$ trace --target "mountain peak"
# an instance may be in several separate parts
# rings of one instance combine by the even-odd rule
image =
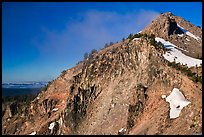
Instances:
[[[168,16],[172,16],[173,15],[172,12],[167,12],[162,14],[162,15]]]
[[[187,21],[181,17],[173,15],[171,12],[167,12],[165,13],[164,13],[159,16],[148,25],[141,33],[151,34],[153,34],[157,37],[159,37],[171,42],[172,43],[176,45],[179,45],[180,48],[185,49],[189,52],[184,53],[187,55],[195,58],[199,58],[202,57],[202,31],[200,27],[197,27],[191,23],[192,22]]]
[[[147,33],[155,34],[157,36],[169,37],[170,35],[177,34],[183,34],[183,32],[177,25],[177,21],[176,23],[175,17],[171,12],[167,12],[163,14],[162,14],[158,17],[141,32],[145,33],[149,34]]]
[[[189,31],[194,34],[201,38],[202,36],[202,31],[200,27],[193,25],[190,21],[186,21],[186,20],[179,16],[175,16],[174,14],[170,12],[165,12],[167,13],[164,13],[159,16],[148,25],[142,32],[145,33],[149,33],[154,34],[160,36],[169,37],[170,35],[177,34],[183,34],[186,32],[183,32],[181,28],[178,26],[182,26],[185,30]]]

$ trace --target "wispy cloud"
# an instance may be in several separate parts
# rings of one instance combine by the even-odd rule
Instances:
[[[78,57],[82,57],[84,52],[90,51],[92,48],[98,49],[103,47],[106,42],[113,42],[120,41],[123,37],[127,37],[131,33],[136,33],[141,30],[160,14],[154,11],[142,10],[138,12],[134,12],[123,14],[112,12],[99,11],[95,10],[91,10],[82,14],[76,19],[68,22],[63,30],[52,30],[43,26],[42,30],[42,34],[33,39],[33,42],[43,54],[51,53],[52,55],[57,57],[61,56],[63,57],[67,55],[82,54]]]

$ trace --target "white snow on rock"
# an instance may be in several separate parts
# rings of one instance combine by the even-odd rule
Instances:
[[[199,37],[194,35],[188,31],[187,30],[186,34],[192,37],[197,40],[201,38]]]
[[[166,95],[162,95],[163,100],[165,97],[166,99]]]
[[[183,37],[183,34],[178,34],[178,36]]]
[[[52,111],[54,112],[58,110],[58,108],[54,108]]]
[[[115,105],[113,104],[111,104],[112,109]]]
[[[187,41],[191,41],[187,38],[186,39]]]
[[[197,66],[195,65],[199,66],[200,66],[200,65],[202,62],[202,60],[193,58],[184,54],[179,50],[178,49],[184,50],[180,48],[173,44],[168,41],[165,41],[164,39],[157,37],[154,39],[158,42],[162,42],[161,43],[165,45],[163,46],[167,49],[170,49],[170,51],[166,52],[163,56],[165,59],[171,62],[175,61],[174,60],[174,57],[177,64],[178,63],[185,65],[186,63],[188,67]]]
[[[36,135],[36,131],[33,132],[28,135]]]
[[[182,109],[186,106],[191,103],[190,101],[186,100],[184,96],[179,90],[180,89],[174,88],[170,94],[166,99],[167,100],[165,101],[170,103],[170,118],[173,119],[171,118],[175,118],[179,117],[179,115]]]
[[[121,132],[124,130],[125,131],[127,130],[124,128],[122,128],[118,131]]]
[[[164,44],[165,48],[170,49],[177,47],[176,46],[168,41],[165,41],[164,39],[157,37],[156,36],[155,41],[160,42],[163,44]]]
[[[139,40],[141,38],[134,38],[133,41]]]
[[[55,124],[55,122],[52,122],[49,126],[49,128],[50,130],[54,128]]]
[[[199,37],[194,35],[190,32],[184,29],[184,28],[177,24],[177,25],[184,33],[193,38],[197,40],[201,38]]]

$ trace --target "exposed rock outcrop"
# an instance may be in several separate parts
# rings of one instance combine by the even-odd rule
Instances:
[[[2,134],[29,134],[33,133],[40,134],[56,135],[75,134],[137,134],[189,134],[200,133],[202,130],[202,99],[200,90],[202,85],[199,83],[195,83],[180,71],[168,66],[166,61],[163,56],[165,50],[155,48],[147,37],[142,37],[136,40],[120,42],[102,50],[97,53],[93,54],[83,62],[70,69],[66,70],[56,79],[49,84],[46,90],[41,92],[31,103],[23,118],[12,118],[9,123],[3,123]],[[174,120],[170,119],[169,114],[169,104],[160,97],[164,94],[168,96],[174,87],[179,88],[191,103],[187,107],[183,109],[179,117]],[[169,17],[169,13],[160,16],[164,21],[156,22],[154,28],[148,27],[141,33],[153,33],[158,29],[158,36],[162,36],[169,39],[173,35],[181,34],[182,32],[176,25],[177,19],[173,20]],[[156,26],[163,23],[162,28]]]
[[[202,58],[202,31],[200,27],[197,27],[195,26],[191,23],[178,16],[174,16],[171,12],[167,12],[167,13],[162,14],[146,27],[141,33],[153,34],[157,37],[160,37],[171,42],[172,43],[183,49],[182,52],[187,55],[196,58]],[[184,32],[187,31],[199,38],[196,39],[190,35],[186,35],[188,34]],[[180,27],[186,28],[183,30]]]

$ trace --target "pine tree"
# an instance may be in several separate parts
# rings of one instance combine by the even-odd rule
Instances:
[[[104,47],[105,48],[109,47],[108,43],[106,43]]]
[[[86,53],[88,52],[84,53],[84,59],[85,61],[88,57],[88,53]]]
[[[110,42],[109,46],[110,44],[110,46],[114,44],[113,42]]]

